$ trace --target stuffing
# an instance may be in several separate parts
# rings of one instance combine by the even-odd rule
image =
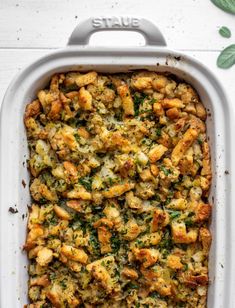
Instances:
[[[31,178],[29,187],[32,199],[28,217],[27,233],[24,248],[29,258],[29,278],[28,291],[29,303],[25,308],[53,307],[57,308],[130,307],[149,307],[164,308],[169,307],[206,308],[208,281],[208,258],[212,237],[208,227],[212,211],[208,198],[212,179],[210,148],[207,142],[206,123],[207,111],[196,92],[192,87],[170,74],[142,71],[114,74],[98,73],[94,71],[84,72],[77,71],[55,74],[46,88],[38,91],[34,100],[26,105],[24,119],[29,148],[29,158],[28,165]]]

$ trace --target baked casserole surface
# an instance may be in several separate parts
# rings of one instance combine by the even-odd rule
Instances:
[[[30,308],[53,307],[59,308],[68,307],[116,307],[145,308],[206,307],[208,280],[208,255],[212,237],[207,225],[212,211],[208,198],[212,178],[209,146],[207,142],[205,121],[207,113],[199,97],[191,86],[171,75],[145,71],[121,74],[103,74],[92,71],[87,73],[71,72],[53,75],[47,88],[38,92],[37,99],[27,105],[24,118],[30,154],[28,164],[31,175],[30,189],[32,202],[29,212],[27,237],[24,248],[30,261],[28,294],[31,304],[24,306]]]

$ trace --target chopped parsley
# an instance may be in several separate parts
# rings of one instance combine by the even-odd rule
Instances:
[[[134,104],[135,116],[138,116],[139,114],[139,108],[141,104],[143,104],[144,101],[147,96],[146,94],[142,93],[135,93],[133,97]]]
[[[62,288],[64,291],[67,287],[67,283],[66,285],[67,280],[65,279],[64,279],[59,282],[61,287],[62,287]]]
[[[163,171],[166,176],[167,176],[173,172],[165,167],[166,166],[162,166],[161,165],[160,170]]]
[[[139,286],[131,282],[128,284],[128,288],[131,289],[139,289]]]
[[[77,133],[75,134],[74,135],[74,136],[77,142],[79,143],[80,139],[80,137]]]
[[[186,218],[185,221],[184,221],[186,226],[189,227],[193,226],[194,223],[193,222],[191,218]]]
[[[98,255],[100,254],[100,242],[99,244],[97,233],[95,229],[92,229],[90,232],[89,241],[93,249],[95,254]]]
[[[161,135],[161,128],[157,128],[156,130],[156,134],[159,138]]]
[[[178,211],[169,211],[170,217],[172,220],[180,217],[181,213]]]
[[[153,98],[149,101],[149,105],[150,103],[151,105],[157,102],[157,99]]]
[[[173,242],[170,234],[170,231],[167,229],[165,233],[164,232],[161,242],[157,245],[161,248],[159,249],[165,250],[165,253],[169,253],[173,246]]]
[[[112,252],[115,253],[119,251],[121,245],[121,241],[118,236],[119,235],[114,234],[113,236],[112,234],[111,241]]]
[[[92,189],[92,182],[90,177],[84,177],[79,179],[79,183],[82,184],[87,191],[91,191]]]

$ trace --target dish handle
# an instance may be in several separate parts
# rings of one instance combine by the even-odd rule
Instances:
[[[69,39],[68,44],[69,46],[74,45],[88,45],[91,35],[96,32],[103,31],[131,31],[138,32],[144,36],[146,42],[146,46],[166,46],[166,42],[162,34],[155,24],[148,20],[144,18],[133,17],[127,16],[129,17],[120,16],[122,17],[92,17],[83,21],[76,26]]]

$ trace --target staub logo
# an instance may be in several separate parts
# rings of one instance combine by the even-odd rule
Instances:
[[[138,28],[140,22],[138,18],[124,17],[99,17],[101,18],[96,18],[92,19],[92,26],[95,28]]]

